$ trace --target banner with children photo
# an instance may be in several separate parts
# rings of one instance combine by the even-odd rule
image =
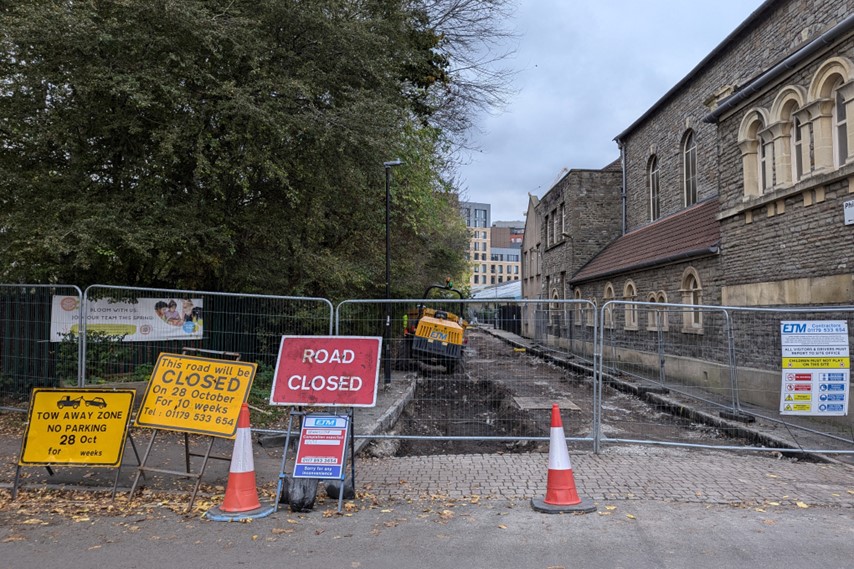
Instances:
[[[115,301],[110,299],[90,300],[87,305],[86,327],[89,332],[98,332],[114,336],[121,336],[125,342],[144,341],[201,339],[203,335],[202,299],[166,298],[138,298],[135,302]],[[51,342],[60,342],[70,334],[78,335],[80,330],[79,313],[79,298],[75,296],[54,296],[52,300],[51,335]]]

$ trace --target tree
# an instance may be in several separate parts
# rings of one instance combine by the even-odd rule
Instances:
[[[341,297],[372,296],[382,292],[384,218],[382,161],[398,155],[408,158],[395,186],[395,258],[411,281],[441,277],[417,272],[461,270],[464,228],[454,222],[456,191],[446,182],[445,131],[430,122],[437,112],[432,93],[448,86],[448,60],[437,47],[443,41],[418,4],[404,7],[394,0],[297,2],[292,0],[77,0],[62,2],[37,0],[0,3],[0,281],[93,283]]]

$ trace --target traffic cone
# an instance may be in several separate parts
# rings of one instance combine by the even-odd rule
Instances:
[[[551,418],[549,457],[546,494],[543,499],[532,498],[531,503],[534,510],[546,513],[555,513],[572,512],[587,513],[597,510],[591,501],[580,498],[576,490],[575,483],[559,409],[557,404],[553,404]]]
[[[206,517],[215,521],[230,521],[236,519],[254,518],[263,517],[273,512],[274,506],[265,507],[261,506],[257,493],[248,405],[243,403],[239,414],[237,430],[225,495],[222,506],[213,508],[206,513]]]

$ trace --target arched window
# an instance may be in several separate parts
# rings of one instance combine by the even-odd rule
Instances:
[[[660,330],[667,331],[669,327],[668,322],[668,313],[665,308],[659,309],[653,306],[650,306],[648,312],[648,322],[647,329],[651,331]],[[648,303],[667,303],[667,298],[666,293],[662,291],[658,291],[657,293],[650,293],[648,297]]]
[[[699,276],[696,270],[692,268],[689,268],[684,271],[682,278],[681,293],[683,305],[698,306],[703,305],[703,299],[702,288]],[[682,331],[688,333],[702,333],[703,325],[703,312],[699,309],[686,309],[683,313],[683,327]]]
[[[738,136],[738,142],[742,157],[744,192],[745,197],[756,197],[762,194],[769,178],[768,172],[765,168],[767,161],[767,151],[764,147],[764,142],[760,135],[768,123],[768,114],[766,110],[756,108],[749,111],[745,116],[740,126]]]
[[[659,166],[657,156],[653,155],[649,160],[647,172],[647,180],[649,200],[649,209],[650,221],[654,221],[660,217],[660,204],[659,181]]]
[[[689,130],[686,134],[683,140],[682,150],[683,160],[683,175],[684,197],[685,206],[687,207],[697,203],[698,199],[697,176],[697,151],[695,134],[693,130]]]
[[[636,304],[625,304],[625,318],[624,327],[628,330],[638,330],[638,308]],[[627,302],[635,302],[637,299],[637,290],[635,284],[630,280],[625,284],[623,292],[623,300]]]
[[[584,306],[582,302],[577,302],[582,300],[582,293],[580,289],[576,288],[574,292],[574,300],[577,301],[574,306],[574,322],[576,326],[581,326],[583,323],[584,309],[583,311]]]
[[[802,121],[796,116],[792,116],[792,126],[791,141],[792,147],[791,151],[792,159],[792,180],[795,182],[799,181],[804,175],[804,152],[806,148],[804,144],[804,138]]]
[[[591,327],[595,326],[596,314],[598,307],[597,301],[595,297],[589,299],[592,306],[586,307],[586,322],[587,326]]]
[[[852,129],[848,128],[848,117],[854,104],[854,64],[846,57],[833,57],[824,62],[814,75],[808,91],[809,111],[811,113],[813,138],[812,142],[816,170],[839,167],[847,163],[850,158],[849,154],[852,144]]]
[[[772,140],[774,164],[774,186],[788,185],[803,178],[805,158],[809,161],[808,146],[804,144],[805,131],[803,121],[805,115],[802,111],[806,97],[806,91],[803,87],[790,85],[782,89],[776,97],[772,105],[770,114],[771,120],[776,121],[769,126],[767,133]]]
[[[613,285],[609,282],[605,286],[603,294],[604,318],[604,326],[609,329],[614,328],[614,323],[613,304],[606,304],[610,301],[614,300],[615,297]]]
[[[840,89],[843,82],[840,77],[834,85],[832,95],[834,101],[833,110],[833,136],[834,134],[833,144],[835,149],[834,156],[834,165],[840,167],[846,163],[848,156],[848,124],[845,98]]]
[[[551,293],[551,297],[552,301],[549,306],[549,310],[550,316],[549,321],[552,326],[561,326],[560,317],[560,305],[557,301],[561,298],[558,291],[555,287]]]

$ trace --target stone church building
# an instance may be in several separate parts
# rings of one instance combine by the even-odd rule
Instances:
[[[532,198],[523,252],[523,284],[538,283],[524,288],[527,299],[590,299],[600,306],[607,300],[736,306],[847,305],[854,303],[854,225],[844,209],[854,207],[854,0],[767,0],[698,64],[691,72],[616,138],[620,160],[598,171],[571,170],[540,199]],[[688,312],[667,322],[641,322],[628,306],[621,325],[627,329],[661,326],[688,334],[703,333],[702,315]]]
[[[590,356],[594,345],[594,314],[609,301],[601,325],[605,363],[649,377],[664,377],[719,393],[722,398],[772,409],[781,406],[780,321],[815,318],[815,307],[850,307],[818,318],[850,320],[854,298],[854,0],[766,0],[683,79],[615,138],[620,160],[599,170],[570,170],[541,198],[530,197],[522,264],[523,297],[542,301],[523,310],[522,334]],[[794,307],[813,307],[810,317],[794,311]]]

